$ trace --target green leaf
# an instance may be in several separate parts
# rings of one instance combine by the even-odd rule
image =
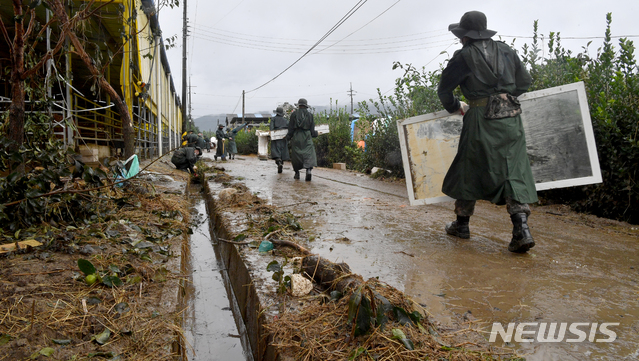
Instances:
[[[111,333],[111,332],[107,327],[103,332],[95,336],[95,339],[98,344],[103,345],[107,342],[110,337]]]
[[[274,272],[281,272],[282,270],[282,269],[279,263],[275,260],[274,260],[267,265],[267,271]]]
[[[357,316],[355,333],[353,334],[356,336],[365,334],[371,329],[374,313],[371,306],[371,302],[368,298],[363,295],[361,299],[359,310]]]
[[[353,322],[353,321],[357,315],[359,307],[361,302],[362,294],[362,286],[360,286],[351,296],[349,300],[348,323]]]
[[[40,350],[39,349],[39,354],[44,356],[48,357],[52,356],[55,352],[55,349],[54,349],[50,347],[46,347]]]
[[[409,339],[407,339],[405,335],[401,329],[393,329],[392,331],[393,337],[393,339],[397,339],[401,341],[407,349],[412,350],[414,350],[414,346],[413,342]]]
[[[78,259],[77,263],[79,268],[85,275],[89,275],[94,274],[96,273],[96,269],[93,264],[89,261],[84,259]]]
[[[123,285],[123,283],[118,276],[109,275],[102,278],[102,283],[111,288],[115,286],[119,287]]]
[[[392,334],[394,339],[399,339],[406,338],[406,337],[402,330],[400,329],[395,328],[393,329],[392,330]]]
[[[332,301],[336,301],[342,298],[342,296],[343,296],[341,292],[337,290],[335,290],[330,292],[330,297]]]
[[[348,360],[351,361],[356,359],[356,358],[362,354],[367,352],[367,349],[363,347],[358,347],[360,348],[355,349],[353,353],[349,358]]]
[[[234,238],[235,243],[236,242],[241,242],[248,237],[244,234],[240,234],[238,235]]]
[[[52,342],[59,345],[69,345],[71,342],[71,340],[69,339],[53,339]]]
[[[384,297],[380,293],[375,292],[375,298],[378,304],[377,309],[376,321],[381,330],[383,330],[385,325],[388,321],[388,312],[393,310],[393,305]]]
[[[122,302],[117,304],[114,307],[115,311],[121,314],[125,313],[131,310],[127,302]]]
[[[414,350],[414,343],[409,339],[405,338],[400,340],[408,350]]]
[[[118,273],[118,274],[121,273],[121,272],[118,266],[111,264],[110,266],[109,264],[109,269],[111,272]]]
[[[12,337],[10,335],[6,334],[2,334],[0,337],[0,346],[4,345],[11,341],[12,339]]]
[[[413,323],[410,317],[406,311],[406,310],[400,307],[394,307],[393,310],[395,315],[397,319],[400,323],[402,325],[412,325]]]

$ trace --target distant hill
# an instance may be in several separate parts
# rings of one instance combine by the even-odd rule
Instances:
[[[216,132],[218,124],[225,124],[226,114],[213,114],[211,115],[207,115],[197,118],[193,120],[195,126],[199,128],[202,131],[209,131]]]

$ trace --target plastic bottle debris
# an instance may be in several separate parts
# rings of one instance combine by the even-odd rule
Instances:
[[[259,252],[267,252],[273,249],[274,247],[272,242],[264,240],[264,241],[261,242],[259,246]]]

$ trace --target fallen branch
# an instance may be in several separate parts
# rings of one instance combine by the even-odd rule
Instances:
[[[317,255],[311,255],[306,257],[302,261],[302,269],[319,284],[328,289],[335,289],[343,293],[343,294],[352,289],[359,287],[363,282],[361,276],[352,273],[349,266],[345,263],[341,263],[337,264],[327,260]]]
[[[271,241],[274,245],[291,247],[296,249],[304,254],[309,255],[311,254],[311,252],[305,248],[291,241],[274,239],[275,240],[271,240]]]

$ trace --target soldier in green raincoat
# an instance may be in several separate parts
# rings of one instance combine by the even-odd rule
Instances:
[[[234,159],[235,155],[236,153],[237,155],[237,146],[235,140],[235,138],[239,131],[240,131],[249,124],[247,123],[246,123],[242,125],[233,129],[233,130],[228,131],[227,136],[228,139],[227,144],[227,148],[229,159]]]
[[[271,158],[273,158],[278,168],[278,173],[282,173],[283,167],[283,162],[290,160],[287,138],[282,138],[284,139],[271,140]],[[286,118],[284,118],[284,112],[283,107],[277,107],[275,112],[276,114],[271,120],[269,126],[271,131],[275,130],[288,129],[288,122]]]
[[[537,201],[535,185],[526,150],[526,142],[519,104],[516,97],[526,92],[531,83],[531,78],[514,50],[506,44],[490,39],[497,32],[487,29],[486,15],[476,10],[464,14],[459,23],[449,25],[449,30],[463,41],[463,48],[455,52],[442,73],[438,91],[439,98],[447,111],[464,115],[458,151],[444,179],[442,190],[445,194],[455,199],[456,221],[446,225],[446,233],[462,238],[470,238],[469,219],[473,214],[476,200],[486,200],[499,205],[506,204],[513,224],[513,236],[508,248],[511,252],[524,253],[535,245],[527,223],[530,212],[529,204]],[[453,91],[458,85],[469,102],[468,106],[453,95]]]
[[[315,130],[315,126],[313,116],[308,110],[308,104],[306,99],[302,98],[298,100],[298,109],[292,113],[289,121],[287,137],[291,145],[291,162],[295,172],[294,179],[300,179],[300,175],[299,171],[306,168],[306,181],[311,181],[311,171],[313,167],[317,166],[316,155],[314,145],[312,138],[317,137],[318,133]]]
[[[177,149],[172,156],[171,161],[176,167],[179,170],[189,171],[191,174],[195,174],[194,166],[197,161],[198,157],[202,154],[202,150],[198,147],[182,147]]]
[[[217,142],[216,153],[214,156],[215,161],[219,157],[221,157],[221,160],[225,161],[226,159],[226,154],[227,152],[225,147],[224,140],[227,136],[223,129],[225,127],[221,124],[219,124],[216,133],[216,138]]]

